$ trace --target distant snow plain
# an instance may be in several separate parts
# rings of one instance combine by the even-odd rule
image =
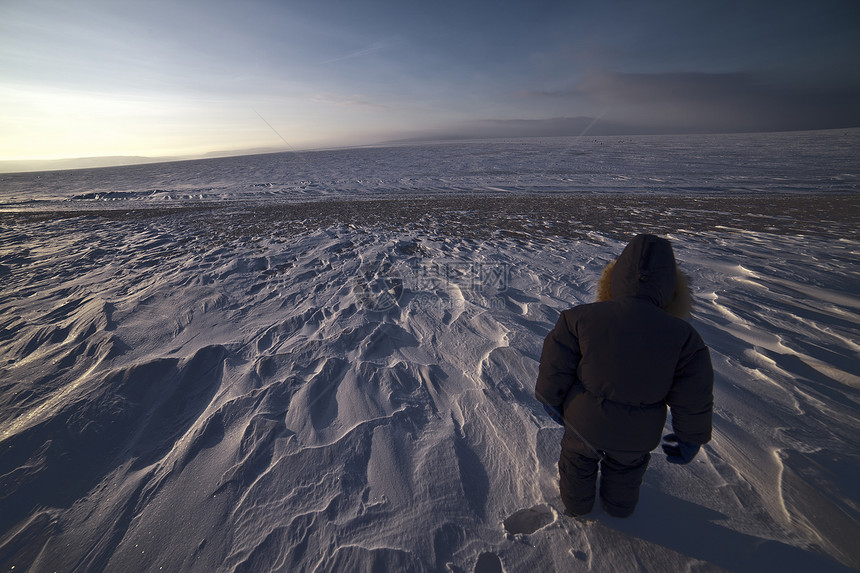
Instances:
[[[860,130],[774,134],[531,139],[280,154],[103,169],[0,175],[0,569],[20,571],[844,571],[860,568],[860,242],[858,208]],[[634,517],[617,520],[598,510],[582,521],[561,515],[556,466],[562,433],[532,397],[542,342],[561,310],[594,299],[598,276],[634,233],[655,232],[670,238],[697,299],[692,321],[710,347],[716,372],[714,438],[688,467],[672,466],[655,451]]]

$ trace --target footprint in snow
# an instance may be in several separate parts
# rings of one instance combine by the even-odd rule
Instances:
[[[504,569],[501,560],[495,553],[485,552],[480,555],[477,561],[474,569],[474,573],[504,573]]]
[[[540,529],[552,523],[555,519],[552,509],[547,505],[538,505],[533,507],[520,510],[516,512],[504,520],[503,524],[506,531],[512,534],[531,534]]]

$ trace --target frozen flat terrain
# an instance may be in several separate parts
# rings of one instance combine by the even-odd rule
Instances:
[[[860,246],[858,130],[801,134],[496,142],[251,157],[110,169],[0,176],[0,570],[65,571],[846,571],[860,567]],[[655,451],[635,516],[620,521],[597,510],[584,522],[561,516],[556,466],[561,432],[532,397],[541,344],[563,308],[593,300],[600,271],[637,231],[669,236],[697,297],[692,321],[711,348],[716,373],[714,438],[688,467],[671,466]]]
[[[116,207],[122,205],[136,208],[217,202],[291,202],[338,198],[350,199],[432,196],[595,193],[599,192],[649,194],[856,192],[859,186],[857,169],[860,129],[812,132],[687,136],[597,137],[498,140],[278,154],[43,173],[0,174],[0,210],[48,210]]]

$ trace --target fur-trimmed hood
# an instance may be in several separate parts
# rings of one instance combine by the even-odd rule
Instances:
[[[568,428],[575,428],[579,438],[596,450],[645,453],[658,446],[667,419],[666,404],[672,410],[672,428],[679,441],[704,445],[711,437],[713,398],[713,371],[707,346],[691,323],[679,318],[688,315],[691,298],[683,274],[679,273],[670,242],[653,235],[636,236],[604,273],[598,302],[578,305],[563,311],[556,325],[545,338],[535,391],[537,399],[547,405],[561,408]],[[562,447],[575,452],[567,433]]]
[[[597,302],[629,296],[646,298],[672,315],[684,319],[688,319],[692,305],[692,297],[687,279],[677,266],[671,245],[667,240],[656,236],[643,234],[635,237],[627,246],[618,258],[608,264],[605,268],[598,283]]]

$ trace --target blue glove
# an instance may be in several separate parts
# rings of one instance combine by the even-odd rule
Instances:
[[[664,443],[662,447],[667,457],[668,462],[681,465],[690,463],[699,451],[700,446],[679,440],[675,434],[669,434],[664,437]]]
[[[551,418],[551,419],[559,424],[563,425],[565,424],[562,413],[561,409],[557,407],[552,406],[545,404],[543,404],[544,409]]]

